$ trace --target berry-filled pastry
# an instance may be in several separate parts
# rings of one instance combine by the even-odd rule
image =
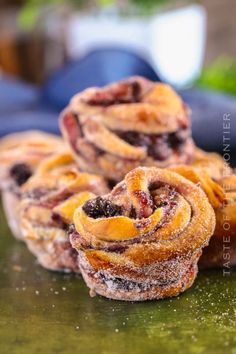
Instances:
[[[100,174],[111,180],[120,181],[126,173],[138,166],[150,166],[165,167],[173,164],[190,163],[193,156],[194,146],[191,136],[189,110],[182,100],[170,86],[162,83],[155,83],[140,77],[134,77],[100,88],[90,88],[74,96],[69,105],[62,113],[60,122],[61,130],[65,139],[69,144],[77,162],[82,170]]]
[[[42,162],[34,174],[22,188],[22,201],[20,206],[21,226],[21,230],[25,241],[30,251],[36,256],[39,263],[47,269],[68,272],[78,272],[77,252],[73,250],[69,241],[67,230],[72,220],[73,213],[75,209],[89,199],[108,191],[106,183],[102,177],[86,173],[81,173],[75,164],[71,155],[67,153],[60,153],[52,156]]]
[[[218,154],[213,152],[206,152],[198,148],[195,148],[193,162],[192,160],[191,166],[206,170],[211,177],[215,180],[220,180],[224,176],[232,174],[232,170],[225,160]]]
[[[102,197],[98,197],[88,201],[74,212],[74,231],[71,227],[70,237],[73,247],[78,250],[80,270],[85,281],[93,294],[97,293],[111,299],[135,301],[158,299],[175,296],[183,292],[192,285],[197,273],[197,263],[203,248],[207,245],[215,227],[215,217],[214,212],[204,192],[197,186],[180,175],[165,169],[140,167],[127,174],[123,181],[116,185],[110,193]]]
[[[216,227],[213,235],[210,240],[208,247],[204,248],[202,255],[199,262],[199,267],[204,268],[221,267],[226,266],[226,268],[231,266],[236,265],[236,175],[231,175],[223,177],[216,181],[210,177],[208,168],[184,166],[178,166],[171,168],[171,170],[180,174],[186,178],[199,185],[203,189],[207,196],[210,203],[214,209],[216,217]]]
[[[225,194],[225,199],[221,206],[215,210],[216,216],[216,226],[214,234],[211,239],[208,247],[204,249],[200,262],[202,268],[217,267],[223,267],[226,271],[230,269],[231,266],[236,265],[236,175],[230,175],[222,178],[219,182],[224,190]]]
[[[224,190],[220,184],[220,180],[214,180],[210,175],[208,167],[201,167],[193,165],[189,166],[185,165],[174,166],[169,168],[169,170],[177,173],[196,184],[204,191],[208,199],[214,210],[216,210],[222,206],[224,202],[226,196]]]
[[[57,151],[64,149],[65,151],[65,146],[61,138],[55,135],[50,134],[38,131],[27,131],[29,132],[17,133],[8,135],[0,140],[0,187],[3,205],[9,226],[13,234],[16,238],[21,240],[22,237],[19,226],[19,214],[18,210],[21,193],[21,187],[30,177],[34,172],[40,162],[46,157]]]

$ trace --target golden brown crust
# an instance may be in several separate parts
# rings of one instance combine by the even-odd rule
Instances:
[[[224,190],[225,194],[225,200],[223,204],[215,210],[216,216],[216,227],[213,235],[207,248],[205,248],[202,256],[200,260],[200,264],[201,268],[223,267],[225,265],[230,267],[231,266],[236,265],[236,175],[233,175],[222,178],[219,182]]]
[[[202,150],[198,148],[195,148],[194,153],[194,159],[192,163],[191,162],[191,166],[199,168],[206,170],[211,177],[215,180],[219,180],[223,177],[232,173],[232,169],[230,167],[219,154],[213,152],[209,153]]]
[[[189,269],[186,263],[186,273],[177,276],[174,282],[169,284],[154,282],[150,285],[151,279],[147,276],[143,279],[141,285],[139,282],[135,283],[134,280],[131,284],[127,279],[127,283],[121,283],[122,278],[114,276],[114,272],[108,270],[102,278],[98,276],[90,264],[86,256],[80,250],[79,255],[79,262],[81,271],[84,279],[92,294],[96,293],[110,299],[128,301],[139,301],[154,300],[177,296],[191,287],[196,277],[198,269],[195,262],[189,262],[191,265]],[[128,291],[124,288],[128,286]],[[163,268],[158,271],[161,273]]]
[[[213,210],[202,190],[178,174],[165,170],[154,168],[137,168],[129,173],[108,195],[93,200],[86,203],[75,211],[74,216],[75,233],[71,235],[71,241],[73,246],[81,251],[82,273],[94,290],[108,297],[119,299],[119,293],[115,292],[117,278],[122,283],[133,284],[139,294],[132,297],[132,292],[126,295],[129,299],[138,300],[147,299],[150,294],[150,299],[156,294],[157,299],[161,297],[160,287],[163,286],[167,289],[172,289],[170,293],[174,296],[174,288],[178,294],[180,290],[179,284],[190,284],[196,275],[196,271],[186,278],[190,269],[195,269],[202,247],[207,245],[215,226],[215,218]],[[129,292],[129,284],[127,289],[123,289],[120,300],[125,298],[124,292]],[[106,215],[99,214],[99,208],[102,204]],[[106,294],[105,289],[109,283],[113,286]],[[147,284],[144,291],[142,284]],[[163,296],[169,292],[164,291]],[[114,213],[110,217],[109,213]]]
[[[69,105],[61,116],[61,130],[65,139],[69,144],[79,165],[83,170],[94,173],[98,173],[108,178],[118,181],[128,172],[138,166],[150,166],[165,167],[177,163],[186,163],[190,161],[193,153],[194,145],[189,134],[189,112],[179,96],[167,85],[160,83],[154,83],[139,77],[135,77],[101,88],[91,88],[73,97]],[[172,135],[184,131],[185,136],[181,142],[175,139]]]
[[[78,262],[78,258],[77,251],[73,250],[65,234],[64,240],[57,239],[52,242],[50,242],[46,239],[37,240],[37,241],[29,239],[27,241],[27,246],[30,252],[36,257],[39,264],[43,267],[49,270],[62,272],[67,273],[79,273],[80,271]],[[56,232],[58,239],[58,229]],[[46,235],[47,230],[45,230]]]
[[[197,167],[193,166],[195,165],[189,166],[184,165],[181,165],[168,168],[172,171],[177,173],[181,175],[187,179],[200,186],[206,194],[210,203],[214,209],[216,209],[220,207],[223,203],[225,198],[225,194],[224,190],[220,185],[220,184],[216,182],[210,177],[209,171],[207,168]]]
[[[96,121],[102,122],[104,126],[111,130],[136,131],[151,134],[169,133],[177,130],[183,126],[189,125],[187,110],[181,99],[171,87],[162,83],[153,83],[143,78],[136,77],[109,85],[103,88],[90,88],[81,93],[74,96],[71,101],[70,106],[71,110],[76,113],[91,117],[96,116]],[[130,92],[130,97],[122,101],[123,95],[130,91],[135,90],[135,84],[139,91],[136,98],[132,96],[136,93]],[[111,95],[110,104],[105,102],[107,95]],[[119,98],[117,98],[117,91],[123,89],[124,94],[121,93]],[[88,120],[84,116],[81,122]]]
[[[26,184],[22,186],[22,193],[29,194],[31,190],[40,189],[48,190],[46,195],[47,199],[51,193],[54,194],[54,190],[56,193],[65,189],[73,194],[77,191],[93,191],[97,194],[100,194],[107,190],[107,186],[106,182],[103,177],[93,174],[86,173],[80,171],[72,156],[69,152],[65,151],[61,151],[61,152],[54,154],[48,158],[43,160],[34,174],[33,177],[28,180]]]
[[[13,234],[17,239],[22,240],[22,236],[20,231],[18,210],[19,206],[21,191],[21,186],[31,174],[33,174],[39,163],[45,158],[49,156],[56,151],[65,150],[65,146],[61,138],[55,135],[37,131],[29,131],[27,132],[11,134],[2,138],[0,141],[0,188],[2,191],[2,200],[6,214],[8,224]]]
[[[223,234],[230,235],[236,237],[236,175],[232,175],[222,178],[220,181],[220,183],[225,192],[226,195],[225,202],[222,207],[222,208],[217,209],[217,222],[215,231],[215,235],[219,236]],[[231,225],[230,230],[224,230],[223,225],[224,221],[229,221],[230,225]]]
[[[9,178],[8,172],[12,165],[16,163],[22,163],[27,164],[34,170],[43,159],[44,158],[54,153],[63,149],[65,150],[65,146],[61,138],[55,135],[38,131],[27,131],[29,132],[17,133],[8,135],[4,137],[0,141],[0,168],[1,172],[0,177],[1,186],[4,182],[4,178]]]
[[[202,268],[223,267],[225,263],[231,266],[236,265],[236,175],[230,175],[220,179],[216,182],[210,177],[209,172],[213,172],[212,167],[212,161],[210,157],[210,164],[197,165],[197,167],[189,166],[176,166],[169,169],[180,174],[194,183],[199,185],[203,189],[207,196],[210,203],[214,209],[216,217],[216,227],[213,235],[210,240],[208,247],[204,248],[202,255],[199,262],[199,266]],[[226,170],[225,174],[230,170]],[[216,170],[218,167],[216,164]],[[203,168],[199,166],[204,166]]]
[[[56,154],[43,161],[40,165],[35,173],[22,188],[23,194],[21,205],[21,229],[25,240],[29,248],[36,257],[41,265],[49,269],[68,272],[68,271],[79,272],[76,252],[71,247],[66,230],[67,226],[72,222],[73,213],[74,209],[97,194],[103,193],[108,191],[106,183],[102,177],[80,172],[75,164],[71,155],[66,152]]]

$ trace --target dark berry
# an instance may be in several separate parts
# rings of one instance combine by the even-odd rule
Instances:
[[[188,129],[183,129],[176,132],[168,134],[147,134],[129,131],[125,132],[121,131],[114,132],[122,139],[134,146],[139,146],[147,148],[148,155],[152,157],[156,160],[163,161],[167,159],[171,154],[173,149],[177,149],[181,148],[188,138],[190,134]]]
[[[89,99],[85,101],[87,104],[95,106],[98,105],[106,107],[111,105],[138,102],[140,99],[141,88],[139,82],[133,81],[135,82],[121,82],[117,84],[110,85],[109,87],[102,89],[96,91]]]
[[[18,164],[13,165],[9,171],[10,175],[18,186],[20,186],[23,184],[31,177],[32,173],[31,169],[30,168],[27,164],[22,163],[18,163]]]
[[[169,135],[169,139],[170,143],[173,148],[177,148],[181,145],[189,138],[190,134],[189,129],[182,129],[178,131]]]
[[[120,206],[114,204],[110,201],[101,197],[96,197],[98,198],[90,200],[84,204],[83,209],[86,214],[91,217],[97,219],[95,218],[104,217],[111,217],[121,215],[122,209]]]

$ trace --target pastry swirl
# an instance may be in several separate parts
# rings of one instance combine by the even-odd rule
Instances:
[[[212,160],[210,163],[195,165],[199,167],[187,166],[176,166],[169,169],[180,174],[194,183],[199,185],[206,194],[210,203],[214,209],[216,217],[216,227],[213,235],[210,240],[208,247],[204,248],[202,256],[200,257],[199,266],[203,269],[217,267],[222,267],[226,265],[232,266],[236,264],[236,175],[232,174],[221,178],[216,181],[211,178],[209,174],[213,172],[212,167]],[[225,169],[224,174],[231,170],[229,169]],[[216,164],[215,171],[218,167]]]
[[[164,169],[140,167],[127,174],[124,180],[117,185],[109,194],[88,201],[82,206],[75,210],[73,219],[75,229],[71,233],[71,244],[79,251],[79,261],[81,272],[88,286],[97,293],[109,298],[123,300],[140,300],[157,299],[177,295],[191,286],[197,273],[197,263],[203,247],[207,245],[215,226],[215,219],[214,212],[203,191],[191,182],[179,175]]]
[[[216,227],[213,235],[210,241],[209,246],[205,248],[202,256],[200,260],[200,266],[203,268],[224,267],[225,270],[229,269],[232,266],[236,265],[236,175],[231,175],[222,178],[219,182],[224,191],[225,195],[224,201],[219,207],[215,209],[216,217]]]
[[[48,269],[67,272],[79,272],[77,257],[77,253],[72,248],[68,238],[67,229],[72,220],[74,209],[96,195],[102,194],[108,191],[106,183],[102,177],[86,173],[81,173],[78,169],[71,155],[65,152],[56,154],[43,161],[39,166],[36,172],[22,188],[23,197],[20,208],[21,212],[21,228],[24,239],[29,249],[37,258],[39,263],[44,267]]]
[[[45,158],[58,151],[66,148],[63,141],[59,136],[37,131],[29,131],[27,132],[11,134],[5,137],[0,140],[0,188],[2,196],[2,200],[9,227],[16,238],[22,240],[19,224],[19,214],[18,209],[21,196],[21,187],[30,177],[34,172],[40,162]]]
[[[194,147],[191,136],[189,116],[189,110],[178,95],[167,85],[160,83],[155,83],[140,77],[135,77],[100,88],[91,88],[73,97],[69,105],[61,115],[61,130],[65,139],[69,144],[77,162],[82,170],[100,174],[112,180],[120,181],[126,173],[138,166],[152,166],[163,167],[179,163],[187,163],[191,161]]]
[[[206,171],[209,175],[211,177],[215,180],[221,180],[224,176],[233,174],[232,173],[232,169],[231,168],[218,153],[211,152],[206,152],[198,148],[195,148],[194,152],[194,156],[193,160],[191,164],[192,167],[202,169]]]
[[[169,170],[177,173],[189,180],[200,187],[205,193],[210,203],[215,210],[221,207],[225,199],[225,193],[222,187],[219,182],[215,181],[210,175],[208,167],[195,167],[194,165],[190,166],[184,165],[180,165],[178,166],[170,167]]]

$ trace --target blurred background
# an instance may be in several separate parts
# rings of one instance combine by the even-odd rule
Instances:
[[[208,150],[222,151],[222,126],[223,114],[228,113],[232,116],[231,133],[233,150],[236,139],[236,48],[235,44],[236,32],[236,0],[202,0],[196,1],[158,0],[0,0],[0,135],[15,131],[36,128],[58,133],[57,119],[58,115],[73,94],[89,86],[100,86],[131,75],[142,75],[154,80],[168,82],[176,88],[190,106],[193,113],[193,135],[199,145]]]

